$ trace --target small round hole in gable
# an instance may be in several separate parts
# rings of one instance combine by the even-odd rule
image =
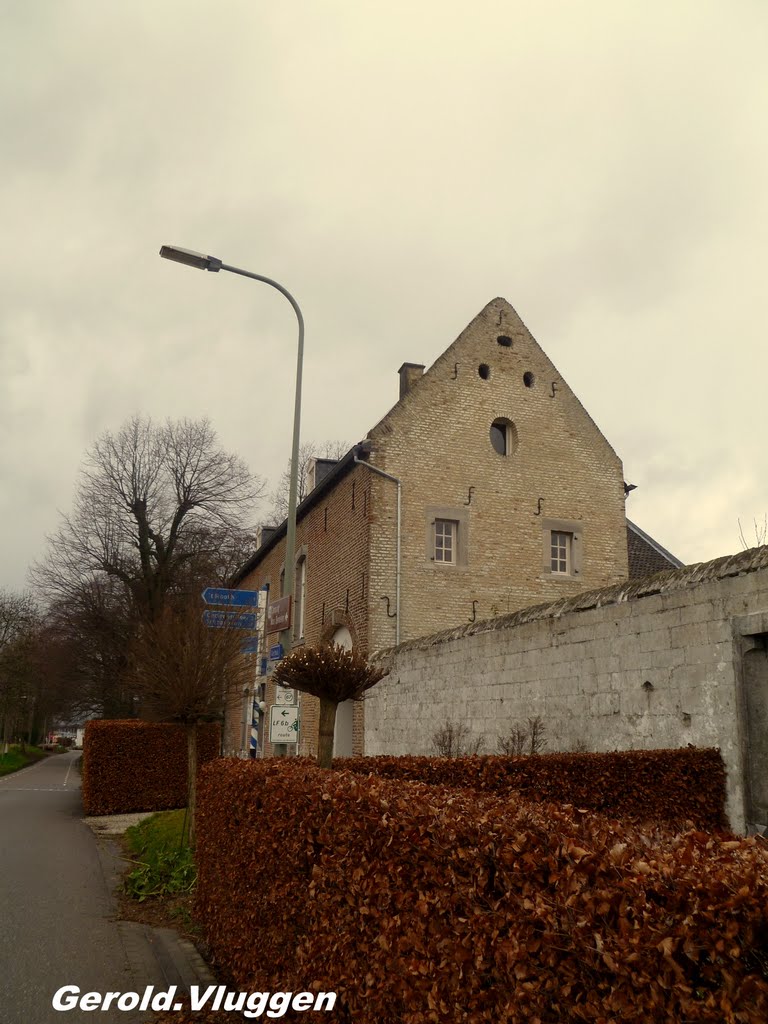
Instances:
[[[503,335],[497,337],[497,342],[499,346],[512,348],[512,339],[508,336]]]
[[[523,376],[523,380],[524,384],[527,388],[533,388],[535,381],[535,375],[530,371],[526,371]]]
[[[481,379],[486,380],[490,379],[490,367],[486,364],[480,364],[478,368],[478,373]]]

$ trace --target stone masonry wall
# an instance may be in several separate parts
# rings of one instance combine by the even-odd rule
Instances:
[[[493,299],[369,434],[372,444],[370,463],[402,480],[402,537],[401,642],[452,625],[485,618],[627,578],[627,541],[621,461],[508,302]],[[376,477],[373,486],[375,528],[371,535],[371,649],[394,644],[394,623],[381,596],[389,596],[393,611],[397,489],[391,482]],[[544,524],[548,518],[582,523],[580,570],[574,576],[556,576],[544,567]],[[456,564],[440,564],[430,559],[429,526],[434,517],[459,520],[460,558]],[[514,442],[509,455],[499,455],[490,442],[490,426],[498,418],[514,423]]]
[[[669,748],[684,746],[720,747],[728,772],[728,814],[733,827],[743,831],[748,810],[749,764],[765,754],[759,738],[750,740],[745,714],[741,662],[742,637],[768,630],[768,547],[752,552],[619,585],[409,642],[376,655],[374,660],[390,666],[390,673],[369,694],[365,703],[365,754],[431,754],[433,732],[446,721],[468,724],[472,737],[482,736],[485,752],[495,752],[498,739],[538,715],[546,727],[547,751]],[[768,690],[768,678],[760,681],[760,701]]]

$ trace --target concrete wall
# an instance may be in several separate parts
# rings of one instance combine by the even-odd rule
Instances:
[[[433,733],[444,721],[467,722],[473,736],[484,736],[484,752],[496,752],[497,740],[536,715],[544,721],[549,750],[587,749],[597,751],[693,746],[718,746],[728,769],[728,814],[734,828],[742,831],[749,820],[763,826],[765,797],[758,775],[766,761],[766,735],[758,723],[766,719],[768,684],[764,658],[755,659],[749,651],[764,650],[768,623],[768,547],[728,558],[665,573],[630,584],[622,584],[410,642],[376,655],[375,660],[390,665],[390,674],[371,691],[365,703],[365,754],[431,754]]]

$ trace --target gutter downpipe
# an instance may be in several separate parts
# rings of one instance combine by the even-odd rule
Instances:
[[[396,610],[396,647],[400,642],[400,600],[401,578],[401,480],[387,473],[366,461],[359,459],[355,454],[354,462],[367,468],[371,471],[397,484],[396,554],[396,596],[395,600]]]

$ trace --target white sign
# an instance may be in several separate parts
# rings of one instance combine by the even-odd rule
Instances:
[[[295,690],[291,688],[287,688],[277,685],[276,694],[276,705],[292,705],[296,703]]]
[[[270,710],[270,743],[298,743],[298,706],[271,705]]]

